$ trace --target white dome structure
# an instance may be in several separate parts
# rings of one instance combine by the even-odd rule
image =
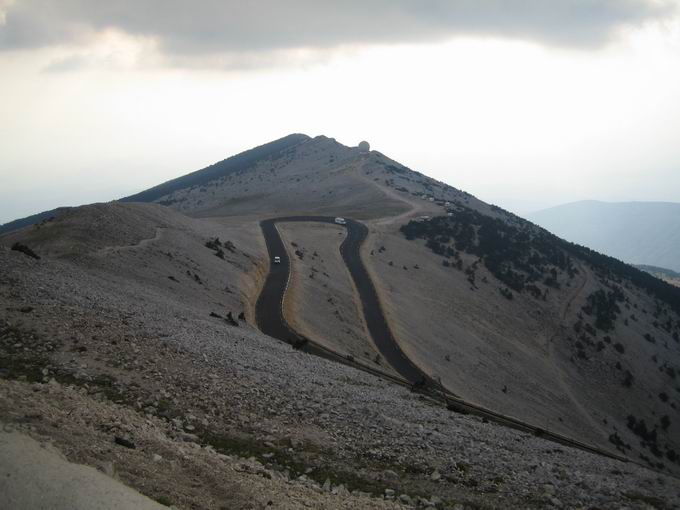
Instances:
[[[361,141],[358,146],[359,150],[363,153],[368,153],[370,150],[370,146],[368,142],[366,141]]]

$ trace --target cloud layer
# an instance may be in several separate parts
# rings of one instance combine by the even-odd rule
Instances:
[[[178,58],[243,53],[260,53],[298,48],[330,48],[343,45],[385,43],[423,42],[470,34],[498,36],[532,40],[551,45],[578,46],[595,46],[609,41],[618,29],[667,16],[677,8],[677,2],[670,0],[348,0],[341,1],[317,0],[263,0],[250,2],[222,0],[119,0],[112,2],[82,0],[0,0],[0,50],[25,49],[85,43],[94,35],[106,29],[115,29],[130,35],[152,38],[165,55]]]

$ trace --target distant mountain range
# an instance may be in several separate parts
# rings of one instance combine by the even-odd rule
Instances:
[[[643,271],[645,271],[673,285],[680,287],[680,273],[674,271],[669,269],[654,266],[644,265],[636,265],[637,268]]]
[[[632,264],[657,266],[680,272],[680,203],[660,202],[631,202],[611,203],[596,201],[580,201],[547,209],[528,215],[528,219],[534,222],[566,240],[580,244]]]

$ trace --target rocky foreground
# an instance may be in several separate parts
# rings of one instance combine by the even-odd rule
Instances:
[[[219,310],[209,303],[185,303],[180,296],[149,290],[148,282],[139,283],[119,270],[109,273],[82,260],[34,259],[22,253],[0,247],[0,417],[5,427],[54,444],[71,461],[94,466],[165,505],[181,508],[601,508],[677,508],[680,504],[680,481],[640,467],[571,449],[475,418],[451,412],[421,396],[358,371],[301,353],[258,332],[240,319],[233,325],[223,318],[230,311],[235,318],[242,310]]]

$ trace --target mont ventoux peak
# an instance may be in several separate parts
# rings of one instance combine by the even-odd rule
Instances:
[[[0,320],[2,416],[54,416],[27,419],[36,432],[52,438],[86,465],[114,453],[117,473],[146,473],[143,485],[126,476],[135,487],[163,487],[163,496],[173,501],[198,501],[206,507],[225,497],[217,488],[233,482],[232,507],[283,497],[278,484],[287,479],[294,497],[320,508],[333,508],[343,498],[358,508],[380,508],[388,498],[432,508],[444,501],[472,501],[494,508],[540,506],[554,498],[566,507],[599,505],[604,494],[616,501],[677,501],[680,445],[677,380],[680,369],[680,290],[618,260],[564,240],[530,222],[398,163],[364,143],[349,148],[330,138],[292,134],[114,202],[51,211],[6,228],[0,237],[1,289],[5,314]],[[184,483],[188,473],[204,481],[200,485]]]

